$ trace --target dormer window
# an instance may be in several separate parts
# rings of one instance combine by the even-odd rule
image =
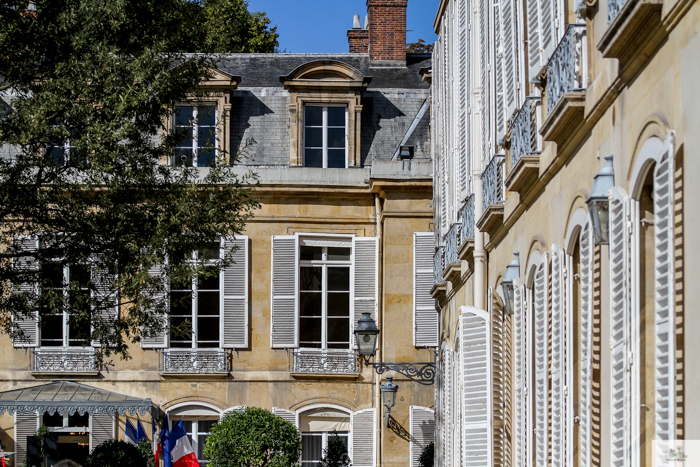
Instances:
[[[345,168],[347,164],[347,106],[322,106],[309,104],[304,107],[304,167],[333,168]]]
[[[217,105],[180,105],[175,107],[174,118],[174,129],[182,134],[182,139],[176,144],[175,155],[172,166],[198,167],[213,167],[216,159],[218,142],[217,127]]]

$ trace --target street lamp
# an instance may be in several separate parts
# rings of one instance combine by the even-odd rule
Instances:
[[[514,252],[514,258],[508,266],[507,266],[505,274],[501,284],[504,294],[503,301],[504,299],[504,307],[507,314],[512,315],[514,312],[514,279],[519,278],[520,274],[519,252]]]
[[[391,408],[395,405],[396,398],[396,394],[399,388],[399,386],[393,383],[393,376],[386,376],[386,382],[380,386],[381,395],[383,404],[386,409],[386,426],[389,427],[389,417]]]
[[[613,157],[611,154],[604,157],[606,165],[595,177],[591,193],[587,201],[594,234],[595,245],[609,244],[609,202],[608,193],[610,189],[614,187],[614,171],[612,163]]]
[[[376,351],[376,343],[379,332],[375,322],[371,317],[370,312],[363,312],[361,318],[358,322],[358,325],[354,332],[357,343],[359,355],[364,358],[365,364],[369,366],[369,359],[375,355]]]

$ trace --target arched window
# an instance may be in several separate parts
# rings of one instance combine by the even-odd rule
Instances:
[[[299,414],[299,430],[301,434],[302,444],[302,467],[316,467],[322,459],[324,451],[328,446],[329,437],[335,434],[343,441],[349,452],[350,445],[351,417],[349,413],[340,410],[336,408],[329,408],[323,407],[309,410]]]
[[[203,403],[189,403],[177,405],[167,411],[168,418],[170,423],[170,430],[182,420],[185,429],[200,466],[206,466],[208,462],[204,455],[204,447],[212,426],[219,420],[222,414],[221,410],[209,404]]]

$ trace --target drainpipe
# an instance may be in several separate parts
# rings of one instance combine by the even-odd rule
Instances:
[[[474,229],[474,251],[473,255],[474,259],[474,307],[484,310],[487,309],[485,305],[486,259],[486,254],[484,242],[484,235],[475,224]],[[476,223],[483,213],[482,205],[483,201],[483,190],[482,181],[480,177],[482,170],[483,158],[478,158],[474,162],[474,173],[473,177],[474,183],[474,198],[475,202],[474,211],[474,222]]]
[[[381,198],[382,192],[380,191],[375,193],[374,199],[375,203],[375,234],[378,238],[378,256],[379,260],[378,269],[378,302],[377,319],[380,331],[384,331],[384,317],[383,312],[384,306],[383,283],[384,279],[383,274],[383,257],[382,253],[384,248],[383,223],[383,218]],[[382,465],[382,409],[380,387],[380,377],[376,375],[374,369],[372,369],[372,377],[374,397],[373,404],[377,411],[376,422],[376,453],[377,465]],[[377,353],[375,358],[375,362],[383,362],[383,356],[384,332],[380,332],[378,336]]]

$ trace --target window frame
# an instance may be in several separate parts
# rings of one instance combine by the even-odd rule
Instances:
[[[308,107],[320,107],[323,109],[322,114],[322,123],[321,127],[322,131],[322,168],[328,168],[328,132],[329,128],[328,121],[328,108],[344,108],[344,164],[342,168],[348,168],[349,140],[349,110],[347,104],[339,103],[323,103],[309,102],[304,104],[303,109],[303,130],[302,153],[301,157],[303,167],[308,167],[306,155],[307,145],[307,128],[317,128],[317,126],[312,127],[307,125],[306,112]],[[334,150],[339,148],[330,148]]]
[[[188,167],[199,168],[199,140],[198,135],[199,127],[198,116],[200,108],[210,107],[214,108],[214,125],[202,125],[202,127],[214,128],[214,138],[215,142],[213,146],[214,152],[214,164],[219,159],[221,147],[220,135],[223,129],[221,123],[221,112],[219,108],[219,101],[203,101],[198,101],[177,103],[174,107],[173,112],[171,129],[175,131],[180,128],[191,128],[192,144],[191,165],[185,165]],[[192,118],[191,125],[177,125],[177,115],[178,109],[184,107],[192,107]],[[175,167],[180,167],[183,165],[177,163],[177,154],[171,156],[170,166]],[[181,147],[176,144],[175,149]],[[205,168],[211,166],[201,166]]]

